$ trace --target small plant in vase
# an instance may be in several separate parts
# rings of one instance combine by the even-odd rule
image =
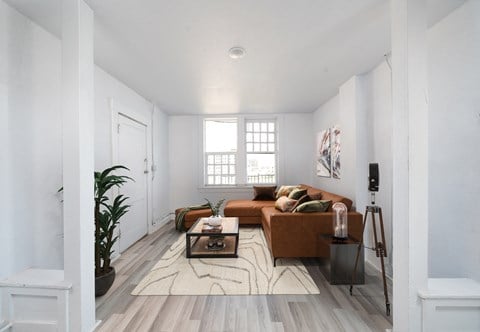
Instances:
[[[222,199],[220,200],[215,204],[214,204],[209,200],[205,198],[205,201],[206,199],[208,205],[212,212],[212,216],[209,219],[208,223],[212,226],[217,226],[221,225],[221,218],[220,211],[221,207],[225,200],[226,199]]]

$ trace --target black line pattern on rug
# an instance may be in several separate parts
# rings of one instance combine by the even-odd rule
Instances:
[[[185,238],[183,234],[179,236],[177,240],[158,261],[147,276],[143,279],[132,292],[133,295],[188,295],[189,284],[188,279],[195,285],[195,280],[204,280],[199,286],[207,287],[203,292],[193,288],[191,294],[201,295],[216,294],[246,295],[251,294],[298,294],[307,294],[318,293],[318,288],[312,280],[307,270],[298,259],[279,259],[276,269],[274,268],[264,234],[260,228],[245,229],[241,228],[238,252],[239,258],[227,258],[189,259],[185,258]],[[162,285],[162,281],[173,277],[170,283]],[[234,285],[239,285],[241,288],[229,288]],[[278,293],[273,292],[280,286]],[[169,272],[169,269],[178,270]],[[160,275],[165,272],[169,275]],[[288,290],[292,286],[296,287]]]

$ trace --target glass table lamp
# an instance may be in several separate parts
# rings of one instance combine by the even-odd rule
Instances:
[[[332,209],[334,213],[333,216],[333,236],[335,239],[344,240],[348,238],[348,221],[347,208],[345,204],[340,202],[333,203]]]

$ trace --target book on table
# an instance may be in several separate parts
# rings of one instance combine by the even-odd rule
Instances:
[[[202,227],[202,233],[221,233],[223,228],[222,225],[217,226],[213,226],[206,224],[205,223]]]

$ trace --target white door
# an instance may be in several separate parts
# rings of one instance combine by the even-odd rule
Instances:
[[[118,121],[118,164],[128,167],[131,171],[124,173],[134,179],[134,181],[129,181],[120,189],[120,193],[128,197],[127,201],[130,206],[129,210],[120,220],[120,231],[119,246],[121,253],[145,235],[148,231],[147,202],[147,126],[119,113]]]

